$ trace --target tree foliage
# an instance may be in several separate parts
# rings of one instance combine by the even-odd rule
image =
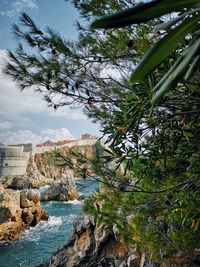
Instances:
[[[87,204],[87,209],[100,219],[110,224],[114,221],[124,240],[137,244],[138,248],[150,250],[155,261],[160,262],[178,253],[191,259],[195,256],[200,245],[199,237],[200,231],[200,195],[199,168],[200,150],[199,133],[200,129],[199,54],[199,8],[198,1],[154,1],[134,7],[93,23],[94,27],[105,26],[106,30],[95,30],[89,24],[99,17],[131,6],[133,1],[96,1],[92,0],[84,1],[73,0],[72,2],[81,13],[83,21],[82,25],[78,24],[79,36],[76,42],[65,41],[59,34],[49,28],[46,33],[40,30],[27,14],[21,14],[22,28],[14,24],[14,33],[33,50],[26,52],[21,43],[15,53],[9,52],[9,60],[4,72],[17,81],[22,89],[32,86],[43,94],[46,101],[55,108],[65,105],[83,106],[89,117],[101,122],[103,135],[107,138],[106,145],[106,155],[97,157],[93,162],[97,173],[103,177],[104,189],[91,197]],[[142,61],[142,56],[153,42],[154,45]],[[174,11],[179,12],[170,18],[169,16],[159,17]],[[110,28],[110,21],[114,23],[115,29]],[[135,71],[130,75],[137,64]],[[161,25],[155,26],[162,21]]]
[[[199,54],[200,41],[199,37],[200,7],[198,0],[193,0],[189,1],[181,0],[176,2],[172,0],[154,0],[147,3],[142,3],[122,11],[120,11],[115,14],[109,15],[93,22],[92,26],[95,28],[104,28],[106,29],[126,26],[132,24],[136,24],[148,21],[152,19],[159,18],[164,15],[174,12],[179,12],[179,14],[169,21],[161,23],[155,28],[158,30],[162,30],[163,35],[161,39],[152,46],[146,53],[143,59],[133,73],[131,78],[132,82],[141,81],[146,75],[150,73],[161,63],[172,54],[175,49],[179,49],[179,56],[159,82],[153,89],[156,92],[152,99],[152,104],[156,104],[167,91],[177,86],[178,82],[183,78],[187,81],[190,79],[192,74],[198,69],[199,59],[200,55]]]

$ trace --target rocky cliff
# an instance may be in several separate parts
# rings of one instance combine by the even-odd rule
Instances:
[[[0,240],[6,240],[4,241],[14,240],[18,239],[22,232],[30,226],[34,226],[39,223],[40,220],[47,220],[48,216],[47,212],[40,206],[40,196],[37,190],[24,190],[20,192],[13,190],[9,189],[5,190],[1,185],[0,188]]]
[[[78,220],[75,225],[75,229],[73,235],[66,245],[59,248],[52,256],[50,263],[39,266],[42,267],[198,267],[199,265],[200,256],[198,252],[193,258],[189,257],[181,251],[175,255],[167,259],[163,258],[162,262],[158,263],[152,262],[150,253],[146,252],[139,252],[134,245],[126,245],[119,239],[118,230],[114,227],[109,227],[103,223],[95,221],[91,215],[83,214]]]
[[[102,223],[96,222],[93,217],[87,214],[83,214],[78,220],[75,225],[75,231],[72,237],[67,244],[59,249],[54,253],[50,262],[47,266],[50,267],[118,267],[143,267],[146,261],[144,252],[143,254],[137,253],[135,247],[128,247],[120,241],[116,235],[116,230]]]
[[[94,157],[95,153],[95,145],[82,145],[80,146],[76,145],[70,148],[68,147],[64,147],[60,149],[56,150],[58,152],[65,157],[67,157],[71,161],[74,166],[73,170],[69,168],[66,166],[59,166],[55,164],[54,152],[40,153],[35,154],[34,159],[35,164],[40,174],[46,177],[54,179],[57,179],[63,175],[67,177],[81,177],[79,170],[84,167],[91,171],[91,167],[90,164],[86,163],[81,163],[77,161],[77,157],[74,155],[76,154],[80,155],[83,159],[91,160]]]

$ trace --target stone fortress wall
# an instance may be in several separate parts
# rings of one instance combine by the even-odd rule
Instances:
[[[94,145],[98,140],[99,139],[95,137],[88,134],[84,134],[86,135],[82,135],[82,140],[79,140],[71,141],[68,143],[61,145],[39,146],[32,146],[32,144],[25,144],[14,146],[0,146],[0,176],[5,176],[24,175],[26,172],[27,167],[29,160],[31,156],[34,156],[34,154],[54,151],[60,149],[64,147],[83,146],[88,145]]]
[[[30,155],[31,152],[26,151],[24,148],[25,147],[11,146],[0,146],[0,176],[6,176],[19,175],[23,175],[25,174],[27,165]]]
[[[34,153],[41,153],[53,151],[60,149],[64,147],[68,147],[70,148],[74,146],[78,146],[93,145],[97,142],[97,139],[93,139],[89,140],[89,139],[87,140],[82,140],[72,141],[66,144],[62,145],[45,146],[38,147],[34,147],[33,149]]]

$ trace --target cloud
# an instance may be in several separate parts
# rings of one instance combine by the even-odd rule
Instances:
[[[50,140],[55,141],[67,139],[75,139],[74,135],[70,133],[70,131],[66,128],[61,128],[59,129],[47,129],[42,131],[41,134],[43,140]]]
[[[11,122],[7,121],[0,121],[0,130],[7,130],[12,128],[13,126],[13,124]]]
[[[47,104],[42,99],[42,95],[34,92],[32,89],[28,89],[22,92],[18,89],[16,84],[9,78],[2,74],[1,69],[4,63],[7,58],[6,50],[0,50],[0,116],[2,125],[6,125],[11,127],[6,129],[9,129],[19,127],[23,128],[27,128],[32,123],[29,116],[39,115],[43,116],[43,115],[47,116],[53,120],[58,118],[65,119],[75,120],[79,119],[83,120],[87,117],[82,113],[80,109],[70,109],[68,106],[57,109],[56,111],[51,108],[47,108]],[[0,130],[2,130],[4,126],[0,127]]]
[[[16,15],[18,13],[25,9],[29,8],[34,9],[34,8],[38,8],[36,1],[37,0],[16,0],[11,4],[10,9],[3,11],[0,12],[1,15],[4,16],[12,17]]]
[[[8,131],[5,133],[0,133],[0,143],[2,143],[8,145],[13,145],[21,143],[29,143],[36,144],[41,143],[48,140],[54,141],[63,140],[67,139],[68,140],[76,139],[73,134],[71,134],[69,130],[66,128],[62,128],[58,129],[47,129],[40,132],[40,134],[33,133],[32,131],[28,130],[19,130],[14,132]]]

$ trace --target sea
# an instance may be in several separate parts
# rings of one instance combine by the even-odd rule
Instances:
[[[0,267],[32,267],[49,261],[51,257],[52,252],[56,250],[60,246],[64,245],[73,233],[74,223],[81,212],[83,208],[84,201],[75,200],[66,202],[51,201],[42,203],[42,206],[45,208],[49,215],[48,221],[42,221],[37,225],[25,231],[23,235],[16,241],[8,242],[0,242]],[[95,191],[99,186],[99,182],[93,179],[77,179],[76,182],[79,193],[80,193],[87,197],[90,193]],[[46,190],[45,186],[44,188],[40,188],[40,193]]]

